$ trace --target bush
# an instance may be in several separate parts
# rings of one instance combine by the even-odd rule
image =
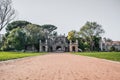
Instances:
[[[110,49],[110,51],[115,51],[115,47],[113,45]]]
[[[118,51],[118,49],[116,49],[113,45],[110,49],[110,51]]]

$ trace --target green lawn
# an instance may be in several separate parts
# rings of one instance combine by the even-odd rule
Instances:
[[[93,57],[105,59],[116,61],[119,61],[120,63],[120,52],[76,52],[78,53],[73,53],[79,55],[80,55]]]
[[[25,57],[34,56],[46,54],[47,53],[32,53],[24,52],[26,53],[20,52],[0,52],[0,61],[3,61],[13,59],[21,58]]]

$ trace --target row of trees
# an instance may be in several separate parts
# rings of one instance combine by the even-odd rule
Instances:
[[[45,41],[46,37],[47,39],[49,34],[49,36],[56,36],[57,34],[57,32],[55,31],[57,28],[56,26],[48,24],[44,25],[40,25],[29,23],[31,22],[23,21],[15,21],[13,22],[8,24],[6,28],[7,33],[5,35],[3,38],[4,43],[0,43],[2,44],[1,50],[22,50],[26,49],[26,46],[31,45],[29,46],[33,46],[33,48],[37,48],[37,49],[39,48],[38,43],[39,45],[39,40],[41,40]],[[100,25],[95,22],[86,22],[86,24],[79,30],[81,31],[77,31],[73,30],[68,33],[67,39],[70,40],[75,41],[77,39],[79,43],[79,48],[83,50],[84,51],[98,51],[100,50],[99,46],[99,42],[101,38],[101,35],[105,32],[102,28],[101,25]]]
[[[104,29],[101,28],[103,27],[95,22],[86,22],[84,26],[81,26],[83,27],[79,30],[81,31],[76,32],[78,31],[73,30],[68,33],[68,38],[67,36],[68,40],[76,41],[74,40],[78,39],[79,44],[79,48],[85,51],[87,50],[88,51],[99,51],[100,50],[99,46],[99,42],[103,33],[105,33]]]
[[[34,48],[38,48],[38,46],[39,40],[43,40],[44,41],[47,37],[48,39],[48,35],[56,35],[56,32],[54,30],[58,29],[57,28],[56,26],[48,24],[44,25],[40,25],[42,26],[35,24],[33,24],[29,22],[25,21],[15,21],[7,25],[6,30],[7,32],[3,38],[3,47],[2,45],[1,50],[24,50],[28,45],[33,47]]]
[[[25,21],[15,21],[9,24],[7,24],[13,20],[15,16],[15,11],[13,7],[12,9],[12,1],[10,0],[0,0],[0,31],[6,26],[7,26],[6,29],[7,32],[3,38],[3,41],[5,42],[0,42],[1,51],[2,50],[21,50],[26,48],[26,45],[32,44],[32,45],[37,47],[38,46],[34,44],[38,44],[39,39],[43,40],[49,36],[47,35],[57,35],[57,32],[53,31],[57,29],[57,27],[53,25],[42,25],[42,26]],[[102,34],[105,32],[100,25],[95,22],[86,22],[86,23],[78,32],[74,30],[73,30],[69,32],[67,37],[69,41],[70,40],[75,41],[77,38],[79,41],[79,48],[81,48],[83,50],[91,50],[91,51],[95,50],[99,50],[99,41],[101,37],[101,33]],[[2,43],[2,47],[1,45]]]

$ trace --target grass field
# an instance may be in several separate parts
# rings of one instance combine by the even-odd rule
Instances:
[[[119,61],[120,63],[120,52],[78,52],[74,54],[80,55],[93,57],[105,59],[116,61]]]
[[[0,52],[0,61],[3,61],[13,59],[21,58],[25,57],[34,56],[46,54],[47,53],[32,53],[24,52],[26,53],[20,52]]]

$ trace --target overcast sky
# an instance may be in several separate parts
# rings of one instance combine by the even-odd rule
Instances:
[[[57,31],[58,31],[59,34],[64,34],[64,32],[67,36],[67,33],[71,30],[75,30],[79,31],[82,26],[87,22],[85,21],[95,21],[99,24],[102,25],[103,29],[107,32],[104,35],[105,37],[110,38],[113,40],[120,40],[120,0],[13,0],[13,6],[17,11],[17,15],[16,20],[24,20],[29,21],[33,23],[41,25],[46,24],[52,24],[58,27]],[[2,33],[6,32],[3,29]]]

